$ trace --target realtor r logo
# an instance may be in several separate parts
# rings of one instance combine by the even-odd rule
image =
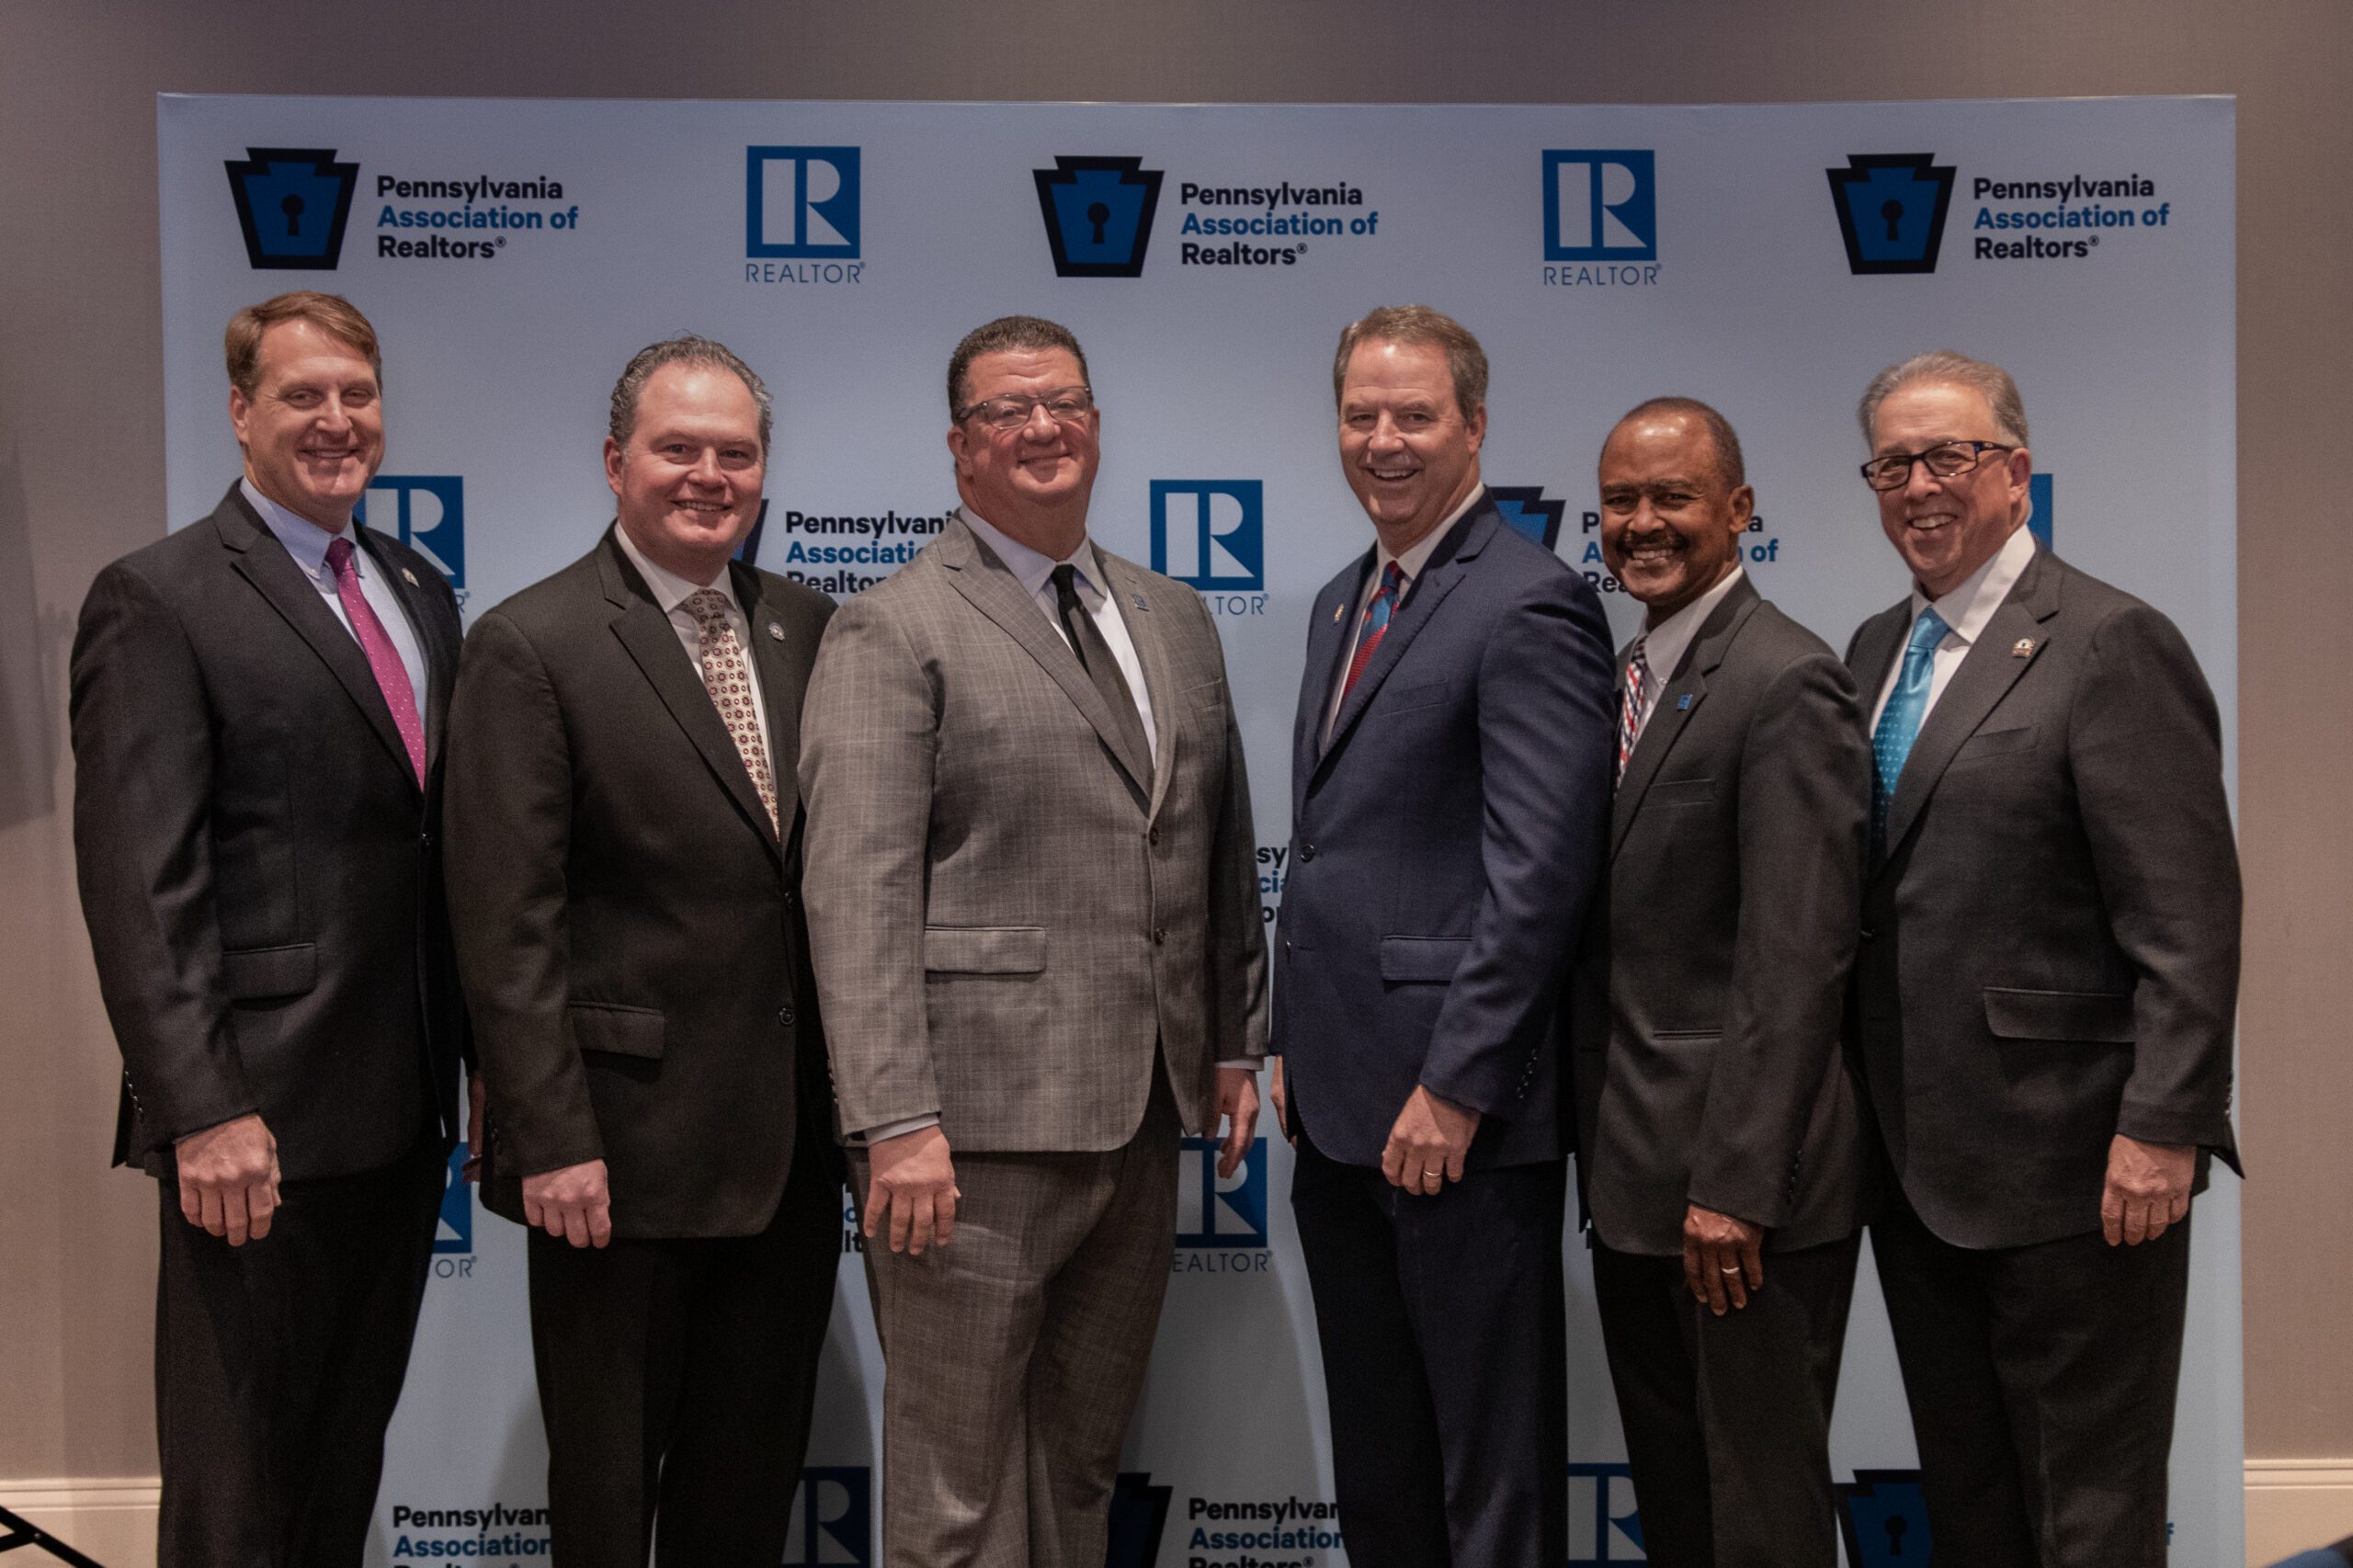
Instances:
[[[750,257],[854,259],[861,256],[861,149],[854,146],[754,146],[746,149],[746,255]]]
[[[1155,480],[1150,485],[1151,562],[1153,569],[1202,590],[1262,590],[1265,586],[1263,482],[1256,480]]]
[[[462,601],[465,581],[463,481],[460,476],[392,476],[379,473],[354,511],[354,520],[390,534],[418,551],[446,575]]]
[[[1061,277],[1136,278],[1142,272],[1164,171],[1142,169],[1142,157],[1057,155],[1054,168],[1032,171],[1056,273]]]
[[[1826,170],[1851,273],[1858,275],[1931,273],[1935,272],[1958,166],[1935,165],[1933,153],[1902,154],[1848,154],[1848,168]]]
[[[1221,1140],[1215,1137],[1188,1138],[1181,1141],[1175,1244],[1181,1248],[1228,1248],[1268,1246],[1267,1138],[1255,1138],[1232,1176],[1220,1176],[1217,1168]]]
[[[873,1490],[870,1466],[828,1467],[806,1466],[801,1472],[801,1482],[788,1528],[786,1555],[780,1568],[819,1568],[823,1565],[850,1565],[866,1568],[873,1562]]]
[[[358,164],[335,162],[336,150],[247,147],[248,158],[224,162],[250,266],[256,269],[335,270],[357,182]]]
[[[1544,257],[1546,261],[1652,261],[1657,259],[1655,153],[1650,150],[1548,150],[1543,153]]]

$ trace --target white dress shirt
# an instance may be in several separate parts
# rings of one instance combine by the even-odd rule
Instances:
[[[1736,565],[1721,581],[1655,627],[1644,629],[1642,644],[1644,661],[1653,676],[1643,693],[1636,722],[1637,740],[1656,710],[1659,701],[1697,632],[1718,606],[1745,576],[1745,569]]]
[[[1480,483],[1445,519],[1401,554],[1393,555],[1377,540],[1374,564],[1357,599],[1349,633],[1324,722],[1323,740],[1328,745],[1347,688],[1346,674],[1365,629],[1365,613],[1389,564],[1397,563],[1401,577],[1400,589],[1391,610],[1392,621],[1401,612],[1413,586],[1437,548],[1485,494],[1485,486]]]
[[[1932,603],[1949,631],[1934,652],[1930,692],[1921,718],[1924,722],[1968,653],[2030,562],[2037,548],[2032,533],[2022,524],[2010,535],[1999,551],[1956,587]],[[1895,688],[1904,663],[1900,653],[1892,664],[1871,711],[1870,731],[1875,734],[1881,715]],[[1911,622],[1916,624],[1920,613],[1932,607],[1915,584],[1911,599]]]
[[[624,528],[616,524],[614,531],[620,549],[644,579],[679,639],[699,680],[702,675],[700,624],[684,606],[688,598],[706,586],[724,597],[728,620],[742,651],[763,753],[768,756],[772,779],[782,796],[782,771],[797,765],[797,759],[777,759],[769,736],[763,693],[751,640],[752,629],[735,592],[730,570],[722,569],[713,584],[698,585],[654,562],[640,550]]]
[[[965,506],[960,513],[970,528],[995,553],[1040,608],[1049,624],[1068,643],[1051,576],[1058,565],[1068,564],[1074,568],[1076,591],[1082,606],[1093,619],[1133,699],[1154,766],[1158,761],[1157,735],[1150,696],[1137,652],[1123,618],[1111,599],[1092,540],[1084,537],[1071,554],[1058,561],[1017,541]]]
[[[240,483],[244,497],[324,598],[331,613],[357,641],[358,636],[342,602],[335,574],[324,560],[333,540],[349,535],[353,538],[353,569],[365,600],[383,627],[405,671],[420,717],[426,712],[429,690],[426,664],[420,640],[383,572],[350,528],[334,533],[273,502],[246,479]]]

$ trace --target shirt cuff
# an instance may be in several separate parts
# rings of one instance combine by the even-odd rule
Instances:
[[[852,1135],[851,1142],[868,1147],[879,1142],[938,1125],[940,1118],[937,1113],[927,1113],[886,1123]]]

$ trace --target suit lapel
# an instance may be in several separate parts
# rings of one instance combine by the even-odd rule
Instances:
[[[1479,504],[1455,526],[1447,540],[1441,543],[1407,590],[1404,606],[1393,614],[1385,634],[1338,711],[1319,761],[1319,767],[1338,747],[1411,645],[1464,575],[1495,528],[1504,526],[1489,500],[1483,495]]]
[[[1029,653],[1061,688],[1094,729],[1142,797],[1146,794],[1142,781],[1149,776],[1146,759],[1134,756],[1105,701],[1063,635],[1047,621],[1044,612],[1009,571],[961,522],[961,517],[950,521],[939,540],[940,559],[959,594]]]
[[[1614,858],[1637,814],[1643,797],[1682,731],[1707,696],[1707,676],[1719,667],[1762,597],[1745,577],[1713,609],[1684,652],[1643,730],[1613,802],[1611,853]],[[1625,667],[1621,660],[1619,681],[1620,699],[1622,711]]]
[[[731,565],[733,583],[749,624],[752,659],[758,674],[767,727],[770,765],[778,797],[779,816],[786,824],[798,822],[797,756],[800,699],[805,687],[805,671],[797,675],[789,665],[786,631],[774,609],[765,604],[757,573],[736,562]]]
[[[1912,620],[1908,599],[1868,619],[1857,631],[1846,661],[1860,692],[1867,723],[1870,718],[1878,698],[1907,637]]]
[[[1377,554],[1370,551],[1320,595],[1311,616],[1299,710],[1295,722],[1293,778],[1294,804],[1303,803],[1307,785],[1324,751],[1324,718],[1331,713],[1335,685],[1342,678],[1341,659],[1353,631],[1351,615]]]
[[[2040,653],[2046,643],[2039,626],[2058,608],[2058,577],[2040,551],[1974,642],[1924,722],[1905,759],[1890,808],[1885,845],[1890,854],[1901,844],[1953,756]],[[2022,642],[2030,647],[2024,656],[2014,652]]]
[[[779,846],[764,805],[724,723],[670,621],[608,530],[597,558],[607,598],[618,608],[611,629],[710,769],[773,852]],[[771,772],[780,780],[774,758],[775,730],[771,727]]]
[[[1128,562],[1096,548],[1096,554],[1114,611],[1120,615],[1139,656],[1154,718],[1153,728],[1157,755],[1152,759],[1154,783],[1147,821],[1155,819],[1165,797],[1184,723],[1189,722],[1189,714],[1180,718],[1163,630],[1165,623],[1154,612],[1147,583]]]
[[[421,790],[413,764],[362,646],[326,606],[319,591],[233,486],[212,517],[222,542],[237,555],[234,565],[313,649],[354,701],[404,778]]]

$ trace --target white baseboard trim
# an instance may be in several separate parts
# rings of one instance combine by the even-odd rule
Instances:
[[[2265,1568],[2300,1552],[2329,1545],[2353,1534],[2353,1459],[2249,1459],[2244,1463],[2248,1568]]]
[[[0,1505],[109,1568],[142,1568],[155,1562],[161,1479],[152,1476],[115,1478],[72,1478],[0,1482]],[[35,1551],[27,1560],[29,1568],[51,1560]]]

